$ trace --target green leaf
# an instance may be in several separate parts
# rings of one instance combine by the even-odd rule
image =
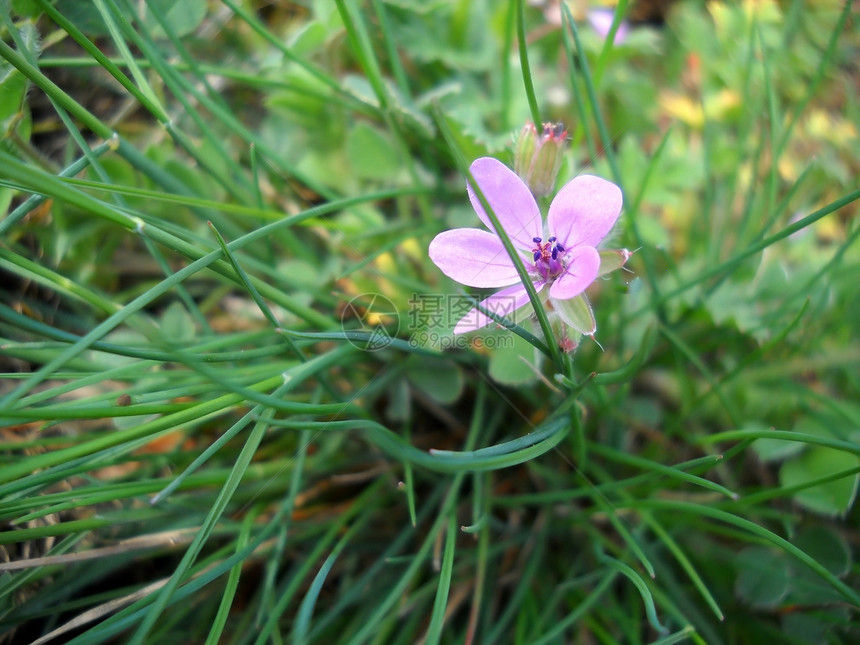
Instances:
[[[761,318],[760,305],[757,296],[747,284],[740,285],[730,281],[726,281],[707,298],[707,308],[716,324],[721,326],[732,320],[740,331],[746,333],[755,331],[761,327]],[[759,334],[761,340],[763,335]]]
[[[147,9],[143,15],[143,23],[150,31],[151,38],[165,38],[165,33],[152,11],[147,8],[151,5],[156,5],[164,15],[169,28],[173,31],[176,36],[184,36],[194,31],[203,20],[206,14],[206,0],[147,0],[146,5]]]
[[[400,118],[407,127],[427,139],[431,139],[437,134],[430,118],[415,105],[412,100],[402,94],[394,84],[385,79],[384,87],[386,99],[389,103],[389,108]],[[375,94],[372,85],[366,78],[355,75],[347,75],[343,81],[343,89],[359,100],[377,109],[381,107],[378,98]]]
[[[193,339],[195,335],[195,330],[194,321],[183,305],[179,302],[174,302],[167,308],[162,316],[161,323],[161,328],[164,338],[172,344],[179,344],[184,343]]]
[[[751,446],[758,458],[764,462],[771,462],[780,461],[798,454],[802,452],[804,448],[804,444],[800,442],[766,438],[755,439]],[[766,430],[771,429],[766,424],[756,421],[750,421],[742,427],[746,430]],[[800,424],[795,428],[797,431],[808,432],[808,428],[801,429]]]
[[[385,410],[386,418],[391,421],[402,422],[409,421],[411,414],[411,404],[409,388],[407,382],[402,379],[398,379],[391,384],[388,389],[388,403]]]
[[[851,550],[842,536],[829,526],[818,524],[805,529],[794,538],[793,543],[812,557],[834,575],[841,578],[848,574],[852,565]],[[797,604],[817,605],[832,602],[838,602],[840,597],[837,591],[807,567],[793,563],[794,571],[790,602]]]
[[[36,3],[35,0],[12,0],[11,4],[11,8],[16,14],[30,18],[35,18],[41,14],[41,10]]]
[[[781,553],[762,546],[752,546],[743,550],[735,557],[734,564],[737,574],[735,585],[735,593],[743,601],[756,608],[768,608],[777,606],[788,594],[790,589],[791,571],[787,558]]]
[[[142,333],[125,327],[121,327],[110,332],[104,337],[104,341],[110,344],[135,348],[142,348],[148,346],[148,340]],[[90,350],[84,355],[105,366],[105,369],[127,365],[134,363],[137,359],[123,355],[104,352],[97,352],[94,350]]]
[[[458,145],[467,159],[475,159],[488,153],[487,147],[484,142],[488,138],[484,136],[485,132],[478,127],[473,127],[462,122],[450,114],[446,113],[444,118]],[[474,218],[474,211],[470,208],[472,220]]]
[[[535,370],[539,369],[542,356],[532,345],[520,337],[512,333],[507,333],[503,335],[489,337],[497,341],[490,359],[489,374],[497,382],[507,385],[522,385],[535,382],[538,378]]]
[[[398,172],[400,165],[397,160],[397,154],[390,139],[383,133],[364,122],[360,122],[348,132],[346,139],[346,154],[353,174],[364,179],[391,180]]]
[[[461,368],[449,360],[441,360],[415,356],[410,360],[407,372],[408,379],[417,389],[443,404],[453,403],[459,398],[463,390],[465,380]]]
[[[410,58],[423,63],[439,63],[460,71],[473,71],[489,69],[495,63],[493,41],[488,36],[490,32],[481,22],[486,19],[482,3],[451,3],[433,2],[431,6],[437,11],[429,11],[427,7],[423,7],[413,15],[403,14],[403,21],[399,28],[401,45]],[[464,11],[453,11],[453,7],[462,4]]]
[[[5,138],[16,125],[24,110],[25,97],[28,85],[28,79],[10,64],[4,61],[0,61],[0,137]]]
[[[836,472],[857,467],[860,461],[856,456],[839,450],[818,446],[811,446],[801,455],[782,465],[779,474],[780,484],[786,487],[800,485],[832,474]],[[795,494],[794,498],[796,502],[810,510],[828,516],[844,515],[852,506],[857,492],[858,474],[810,487]]]
[[[288,43],[291,51],[297,56],[309,56],[315,51],[322,48],[328,36],[328,31],[324,25],[318,21],[313,21],[301,26],[291,37]]]
[[[851,617],[847,608],[829,608],[812,612],[795,611],[784,616],[781,621],[783,631],[793,637],[791,642],[800,643],[807,643],[811,644],[833,642],[841,642],[837,640],[828,640],[828,634],[834,627],[838,628],[846,626]]]
[[[6,188],[0,188],[0,213],[7,213],[13,197],[14,193],[12,189]]]
[[[850,571],[852,564],[851,550],[844,538],[832,528],[826,525],[815,525],[808,528],[797,536],[793,543],[813,557],[832,573],[839,577],[843,577]]]
[[[336,221],[336,229],[346,235],[357,234],[365,232],[376,227],[382,226],[385,220],[383,214],[371,204],[357,206],[346,211],[337,216]]]
[[[81,2],[78,0],[57,0],[54,4],[55,9],[79,29],[91,38],[107,35],[108,31],[97,6],[91,2]]]

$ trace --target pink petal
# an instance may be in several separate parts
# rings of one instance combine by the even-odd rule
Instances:
[[[550,297],[555,299],[564,300],[572,298],[580,294],[596,279],[600,266],[600,256],[595,248],[588,246],[575,247],[568,255],[568,264],[567,268],[550,287]]]
[[[610,9],[597,8],[587,12],[587,20],[598,35],[605,39],[608,35],[614,19],[614,11]],[[615,35],[614,43],[622,44],[628,35],[628,26],[626,21],[622,20]]]
[[[581,245],[596,247],[612,228],[620,213],[623,199],[620,189],[613,183],[598,177],[582,174],[566,184],[557,194],[550,206],[548,216],[548,226],[550,234],[556,236],[566,249]]]
[[[480,303],[481,307],[501,316],[512,318],[513,312],[529,303],[528,293],[522,283],[518,283],[497,292]],[[474,308],[458,322],[453,331],[454,335],[470,332],[482,328],[495,322],[485,314]],[[536,284],[535,288],[539,293],[544,283]]]
[[[463,228],[445,231],[437,235],[430,244],[428,252],[431,259],[445,275],[464,285],[475,287],[493,287],[506,286],[521,280],[499,238],[492,233],[479,229]]]
[[[529,250],[534,246],[533,237],[543,237],[541,215],[537,204],[529,189],[519,176],[497,159],[486,157],[475,160],[470,167],[470,171],[480,189],[505,231],[518,247]],[[467,191],[474,210],[481,220],[491,231],[495,231],[489,219],[471,185],[467,184]]]

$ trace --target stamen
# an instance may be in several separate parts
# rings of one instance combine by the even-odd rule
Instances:
[[[564,247],[558,243],[556,236],[550,236],[545,243],[538,237],[533,238],[535,246],[532,250],[534,259],[534,268],[544,281],[551,281],[558,277],[565,269],[562,256],[564,252]]]

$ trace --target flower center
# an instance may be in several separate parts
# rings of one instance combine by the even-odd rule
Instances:
[[[534,237],[533,241],[535,245],[532,250],[534,259],[535,269],[544,281],[552,280],[563,272],[564,268],[563,262],[565,249],[557,240],[556,236],[551,236],[544,243],[540,237]]]

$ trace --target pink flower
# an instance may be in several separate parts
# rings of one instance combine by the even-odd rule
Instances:
[[[587,19],[596,33],[604,39],[608,36],[611,26],[614,20],[614,12],[612,9],[600,8],[592,9],[587,12]],[[621,21],[615,35],[613,44],[621,44],[627,39],[629,32],[628,22]]]
[[[521,256],[536,291],[549,301],[551,310],[556,311],[563,321],[581,333],[594,334],[593,316],[583,292],[600,275],[623,265],[630,254],[625,250],[603,253],[605,265],[601,271],[601,254],[596,248],[613,227],[622,208],[622,193],[615,184],[594,176],[584,175],[574,178],[559,191],[549,207],[546,231],[535,198],[521,178],[497,159],[485,157],[473,161],[470,170],[483,195]],[[445,275],[464,285],[475,287],[505,287],[479,304],[485,309],[504,316],[529,303],[527,291],[501,241],[494,232],[472,228],[443,231],[430,243],[429,256]],[[475,307],[453,329],[458,334],[481,328],[494,321]],[[479,218],[492,231],[493,226],[472,187],[467,185],[470,201]],[[584,314],[592,322],[583,325]]]

